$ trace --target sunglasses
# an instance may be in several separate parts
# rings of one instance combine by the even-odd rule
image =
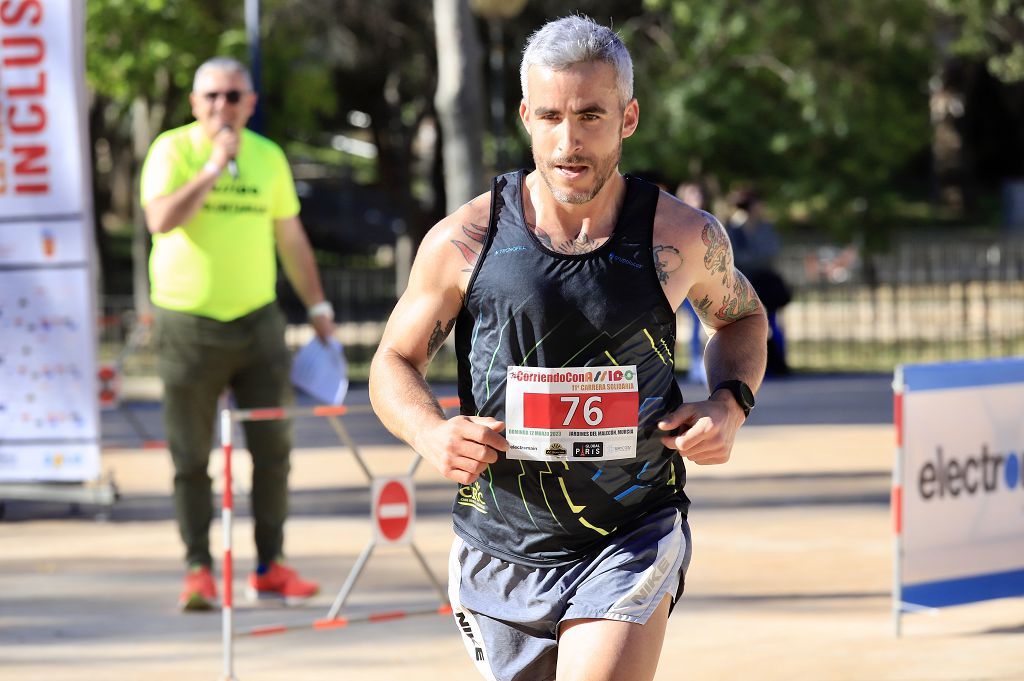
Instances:
[[[219,92],[215,91],[203,93],[202,96],[208,102],[213,103],[222,95],[228,104],[238,104],[245,92],[238,90],[229,90],[224,92]]]

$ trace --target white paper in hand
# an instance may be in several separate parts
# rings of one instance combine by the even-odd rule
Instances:
[[[312,396],[319,404],[343,404],[348,389],[347,368],[342,344],[333,338],[326,344],[315,338],[297,352],[293,359],[291,373],[291,382],[298,389]]]

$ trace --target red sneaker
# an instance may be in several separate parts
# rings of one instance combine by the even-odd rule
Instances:
[[[209,566],[198,565],[189,568],[185,578],[184,587],[179,598],[179,605],[183,611],[206,611],[214,608],[218,605],[217,589]]]
[[[315,595],[319,592],[319,584],[302,579],[296,571],[278,562],[272,562],[266,572],[262,576],[255,572],[251,573],[248,578],[246,593],[249,600],[258,600],[271,598],[282,599],[288,605],[300,604]]]

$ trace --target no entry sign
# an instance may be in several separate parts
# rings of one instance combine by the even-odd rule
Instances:
[[[372,487],[372,507],[371,512],[376,541],[386,544],[409,545],[412,535],[414,516],[414,489],[411,476],[399,477],[374,479]]]
[[[121,385],[121,378],[117,366],[106,364],[101,366],[98,371],[99,395],[99,404],[101,409],[106,410],[116,409],[119,404]]]

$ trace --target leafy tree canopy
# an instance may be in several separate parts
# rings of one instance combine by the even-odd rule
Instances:
[[[630,166],[658,168],[676,179],[712,178],[724,187],[752,182],[777,203],[790,206],[789,217],[831,231],[849,233],[884,211],[882,205],[893,176],[929,143],[927,85],[932,59],[929,7],[920,1],[867,0],[822,3],[811,0],[785,0],[693,2],[686,0],[645,0],[646,13],[623,27],[635,60],[637,93],[641,104],[641,124],[635,139],[625,146]]]
[[[932,4],[939,13],[947,18],[952,28],[952,49],[961,55],[985,59],[988,71],[1003,82],[1012,83],[1024,81],[1024,3],[1019,0],[930,0]]]

